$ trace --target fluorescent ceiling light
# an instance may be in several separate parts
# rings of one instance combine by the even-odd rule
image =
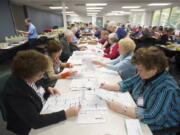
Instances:
[[[86,13],[89,14],[98,14],[96,13]]]
[[[145,11],[145,9],[132,9],[129,11]]]
[[[171,5],[171,3],[152,3],[148,4],[148,6],[164,6]]]
[[[75,12],[73,11],[67,11],[66,14],[70,13],[70,14]]]
[[[51,9],[63,9],[63,7],[57,6],[56,7],[54,6],[52,7],[48,7]],[[68,7],[64,7],[67,9],[68,9]]]
[[[123,16],[125,14],[113,13],[107,13],[106,16]]]
[[[115,12],[120,13],[125,11],[112,11],[110,12]]]
[[[69,15],[72,16],[78,16],[80,15],[74,14]]]
[[[130,14],[131,12],[119,11],[111,11],[111,13],[119,13],[126,14]]]
[[[142,6],[124,6],[121,8],[128,9],[140,8]]]
[[[107,6],[107,3],[87,3],[86,6]]]
[[[86,9],[88,10],[99,9],[103,9],[103,7],[87,7]]]
[[[87,10],[87,12],[100,12],[102,10]]]
[[[95,16],[97,15],[95,15],[86,15],[88,16],[92,16],[90,17]]]

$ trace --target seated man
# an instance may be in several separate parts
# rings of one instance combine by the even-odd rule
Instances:
[[[83,46],[79,47],[73,44],[72,43],[74,37],[74,33],[70,30],[66,30],[64,34],[64,37],[61,38],[60,41],[61,42],[63,46],[63,50],[61,56],[60,55],[60,59],[62,62],[66,62],[72,54],[74,50],[75,51],[80,50],[85,50],[86,47]]]
[[[126,115],[132,118],[137,118],[142,122],[149,125],[150,129],[153,131],[171,127],[175,126],[179,126],[180,122],[180,89],[177,84],[173,78],[166,70],[168,63],[167,58],[163,52],[159,49],[155,47],[151,47],[147,48],[141,48],[137,50],[132,58],[132,63],[136,65],[138,74],[126,80],[121,81],[117,84],[111,85],[105,84],[101,84],[101,87],[108,90],[114,90],[124,92],[129,92],[136,103],[138,107],[132,107],[124,105],[120,103],[114,102],[107,102],[110,108],[115,111],[122,114]]]

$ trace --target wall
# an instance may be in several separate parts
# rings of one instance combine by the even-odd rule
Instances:
[[[21,30],[26,30],[27,29],[25,24],[24,21],[25,18],[23,6],[15,5],[16,4],[11,4],[11,8],[14,20],[15,28]]]
[[[105,24],[107,20],[116,22],[117,23],[126,24],[128,21],[129,17],[127,16],[105,16],[104,18],[104,22]]]
[[[58,14],[60,15],[51,12],[45,11],[44,11],[30,7],[25,8],[27,9],[27,13],[29,18],[31,19],[32,23],[36,26],[38,33],[42,33],[44,29],[49,29],[53,27],[53,26],[57,26],[62,27],[63,25],[63,19],[62,14]]]
[[[10,9],[8,4],[8,0],[1,0],[0,7],[0,21],[1,19],[0,24],[0,42],[4,41],[5,36],[8,36],[15,35],[15,31],[13,22]]]
[[[67,16],[67,21],[72,22],[81,22],[88,23],[92,23],[92,17],[88,16],[84,16],[80,15],[81,16]]]

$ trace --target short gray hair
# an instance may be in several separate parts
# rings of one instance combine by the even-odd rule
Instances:
[[[71,30],[73,33],[76,33],[78,29],[77,27],[72,27]]]
[[[70,30],[66,30],[64,33],[65,38],[66,37],[70,36],[74,36],[74,33]]]
[[[108,37],[109,39],[110,40],[114,43],[119,41],[118,37],[116,33],[111,33],[111,35],[110,33]]]

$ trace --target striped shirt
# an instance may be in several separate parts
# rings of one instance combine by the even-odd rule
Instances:
[[[45,91],[43,87],[37,87],[35,83],[28,83],[29,86],[34,90],[41,100],[41,101],[44,106],[45,102],[44,95]]]
[[[174,126],[180,125],[180,89],[174,79],[170,76],[168,72],[165,71],[157,77],[147,83],[144,83],[146,82],[139,77],[141,76],[136,75],[124,81],[119,82],[120,88],[121,86],[121,91],[124,92],[129,91],[133,98],[135,102],[136,102],[138,98],[142,96],[144,100],[143,106],[139,107],[136,107],[136,115],[139,120],[144,123],[149,125],[149,126],[152,131],[166,128]]]

